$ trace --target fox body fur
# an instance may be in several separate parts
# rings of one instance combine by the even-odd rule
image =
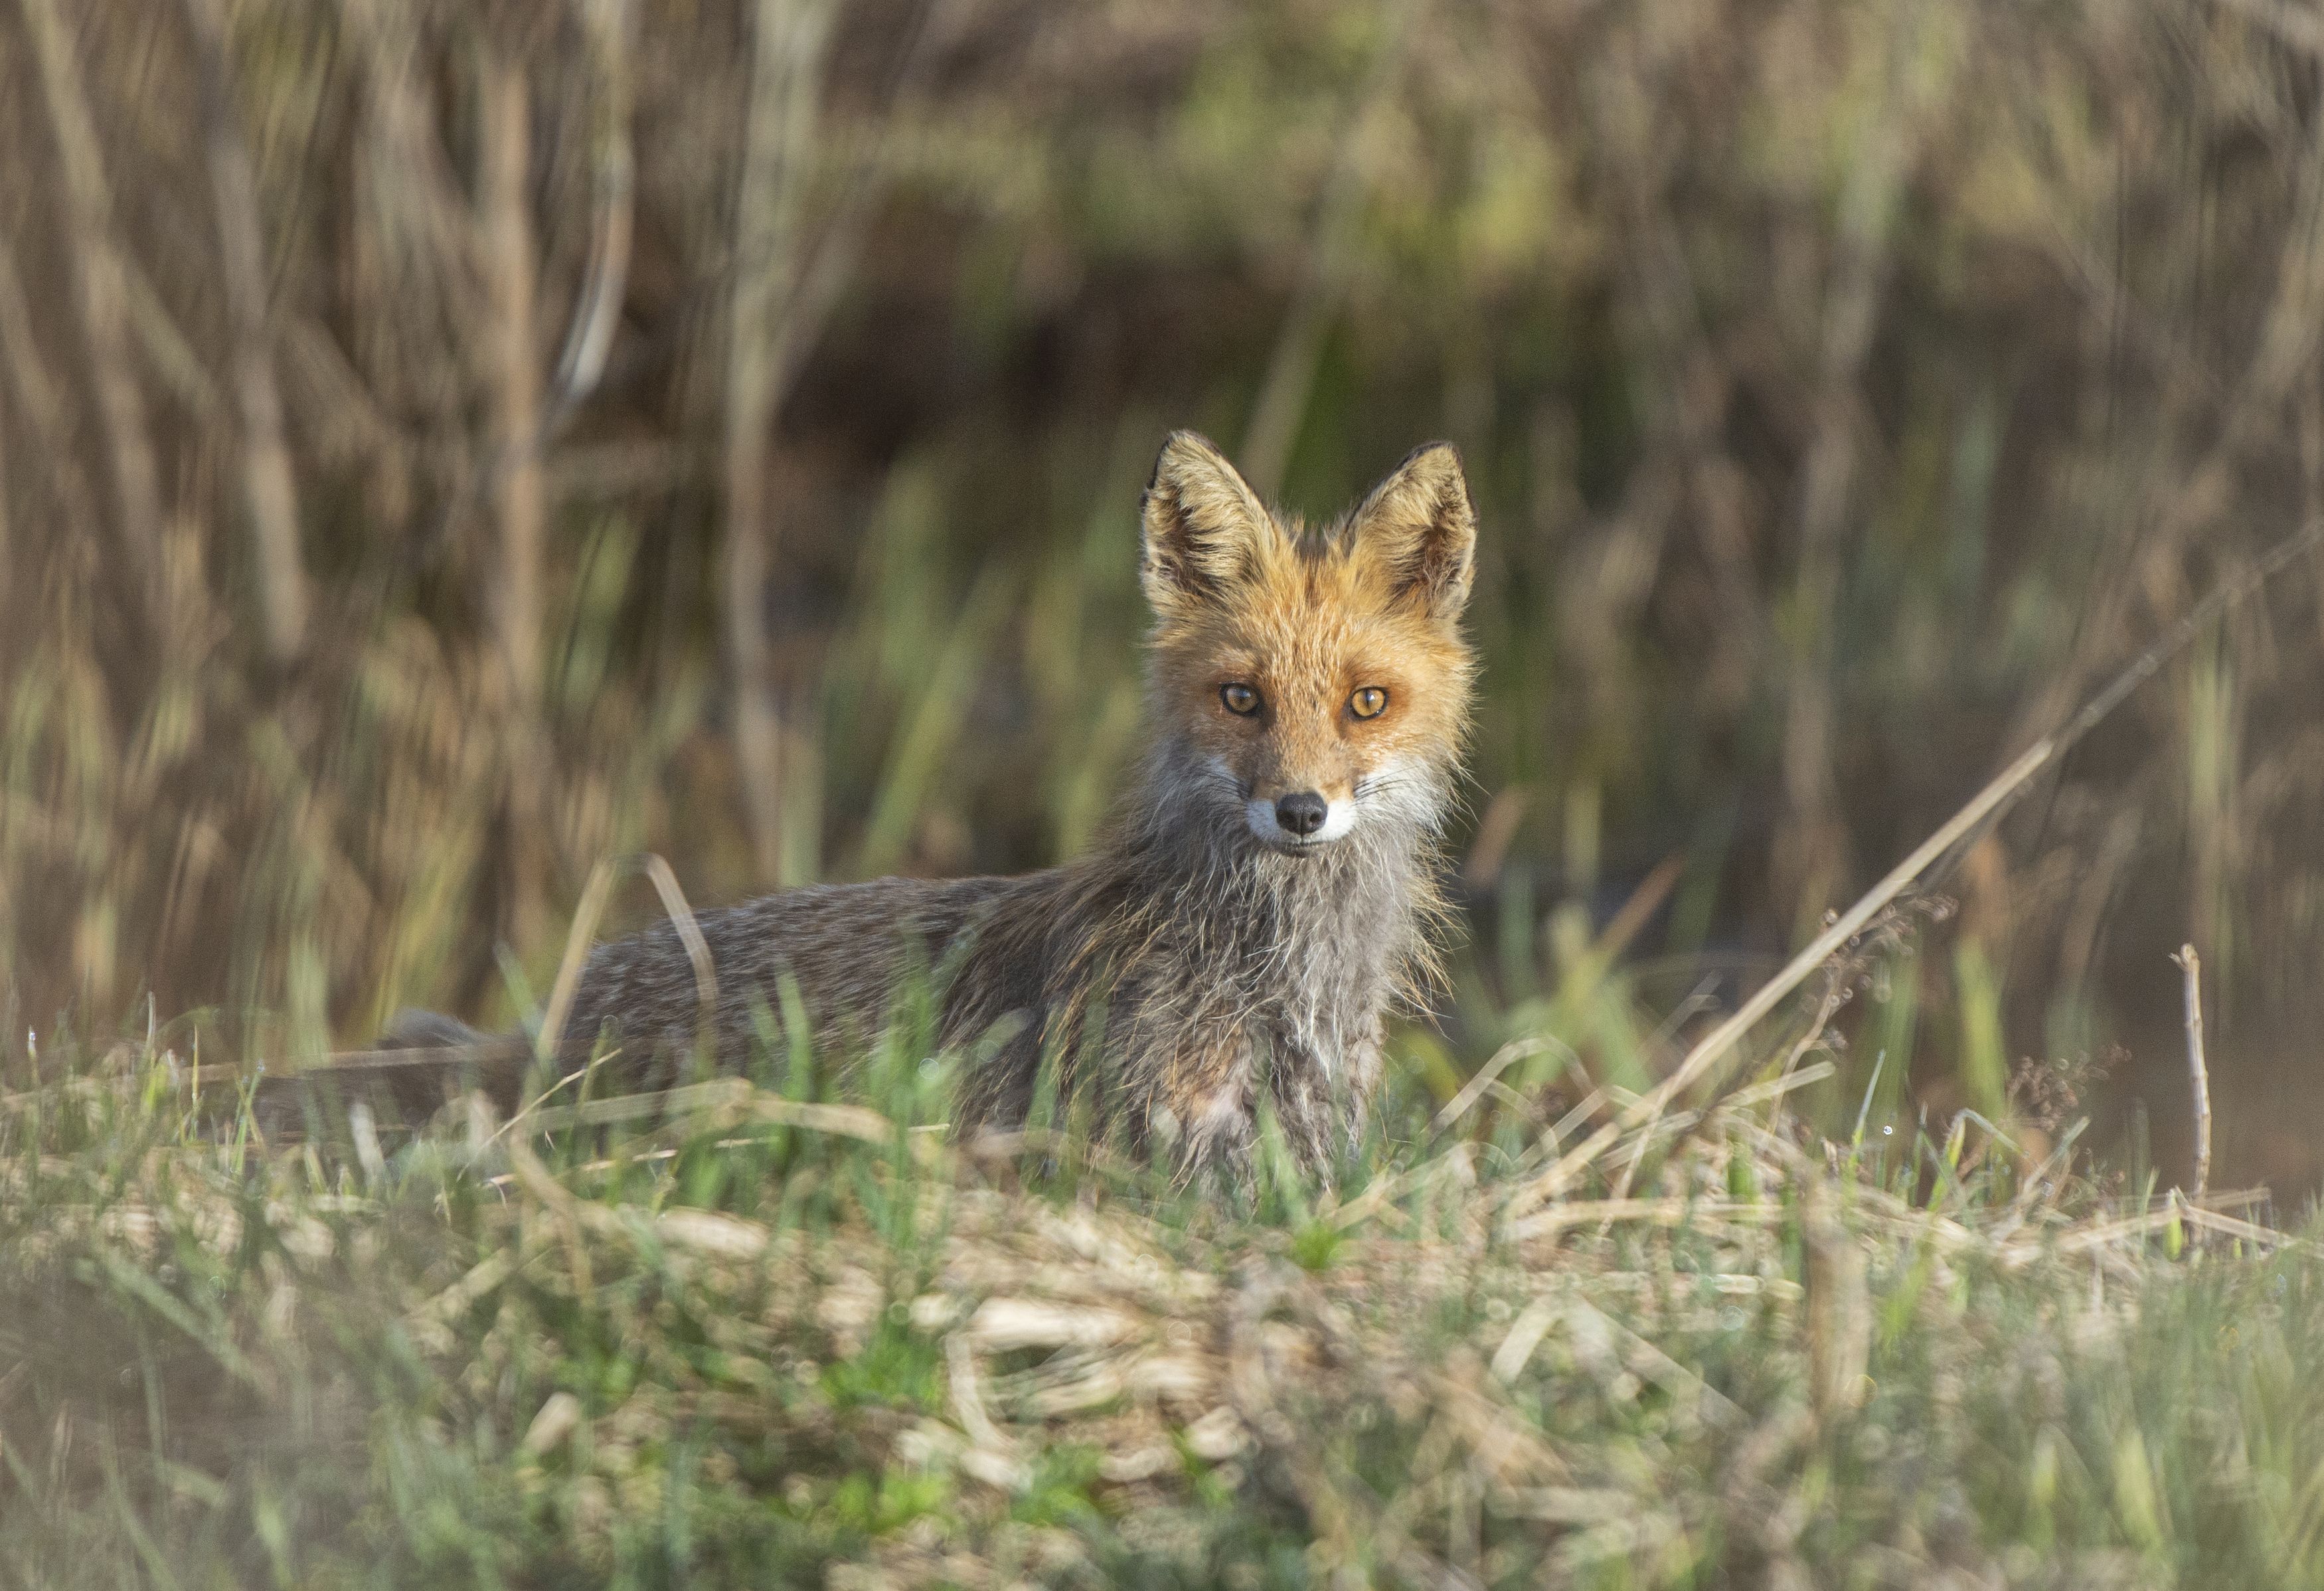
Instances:
[[[1237,1160],[1251,1146],[1264,1098],[1297,1159],[1318,1168],[1357,1134],[1380,1076],[1383,1018],[1429,982],[1442,920],[1436,838],[1455,798],[1474,661],[1459,627],[1471,582],[1476,523],[1457,453],[1443,443],[1418,449],[1337,523],[1314,529],[1268,510],[1223,457],[1200,436],[1169,437],[1142,501],[1142,586],[1154,615],[1147,682],[1148,746],[1133,791],[1103,840],[1086,856],[1027,876],[873,882],[795,889],[698,917],[715,974],[715,1010],[705,1011],[694,962],[673,924],[597,948],[586,963],[566,1034],[668,1067],[693,1054],[706,1032],[722,1066],[741,1067],[788,1008],[842,1050],[875,1039],[908,979],[930,977],[940,1041],[966,1057],[953,1119],[962,1132],[1022,1124],[1046,1060],[1063,1091],[1085,1090],[1103,1127],[1141,1148],[1171,1144],[1186,1163]]]

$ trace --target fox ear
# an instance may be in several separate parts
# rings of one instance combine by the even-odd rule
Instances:
[[[1167,438],[1142,501],[1143,550],[1140,578],[1149,603],[1157,614],[1167,614],[1196,603],[1216,600],[1235,585],[1257,573],[1278,533],[1266,508],[1230,462],[1204,437],[1181,430]]]
[[[1467,604],[1473,578],[1476,520],[1459,454],[1450,443],[1434,442],[1416,449],[1370,494],[1351,517],[1354,555],[1382,567],[1397,598],[1415,602],[1431,617],[1446,623],[1457,618]]]

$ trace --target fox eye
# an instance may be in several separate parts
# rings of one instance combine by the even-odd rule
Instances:
[[[1384,689],[1374,687],[1365,687],[1356,690],[1350,699],[1350,708],[1357,718],[1367,719],[1376,717],[1384,710],[1388,703],[1388,693]]]
[[[1248,684],[1237,682],[1222,686],[1220,692],[1222,704],[1233,714],[1246,717],[1255,714],[1259,708],[1261,703],[1259,692]]]

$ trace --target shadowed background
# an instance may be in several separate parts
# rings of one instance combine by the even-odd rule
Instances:
[[[1230,5],[369,0],[0,0],[0,1067],[30,1069],[41,1034],[166,1022],[233,1054],[304,1055],[364,1039],[404,1003],[511,1023],[549,980],[585,878],[607,856],[659,851],[698,905],[808,879],[1033,867],[1089,845],[1138,745],[1136,496],[1165,430],[1202,428],[1289,506],[1328,514],[1425,438],[1462,446],[1486,531],[1472,629],[1484,655],[1472,809],[1454,838],[1477,930],[1442,1032],[1408,1035],[1406,1059],[1441,1095],[1512,1033],[1556,1041],[1494,1106],[1518,1112],[1566,1066],[1626,1086],[1667,1064],[1672,1013],[1733,998],[2205,591],[2324,508],[2324,25],[2266,3],[1859,5],[1834,0]],[[2057,1068],[2109,1067],[2098,1134],[2178,1178],[2188,1152],[2176,947],[2201,949],[2219,1118],[2215,1182],[2312,1180],[2324,1110],[2311,1045],[2324,930],[2322,574],[2310,564],[2196,640],[1946,881],[1961,910],[1876,956],[1818,1109],[1831,1121],[2010,1109]],[[656,909],[632,883],[609,927]]]

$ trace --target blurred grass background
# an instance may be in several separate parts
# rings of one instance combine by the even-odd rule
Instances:
[[[1636,1086],[1672,1013],[1733,997],[2203,591],[2324,507],[2324,21],[2263,0],[1880,6],[1842,0],[1187,5],[861,1],[0,0],[0,1064],[28,1072],[57,1030],[165,1022],[235,1054],[313,1054],[415,1003],[505,1023],[548,978],[581,883],[606,855],[660,850],[699,904],[813,878],[1038,866],[1091,843],[1138,737],[1134,499],[1164,430],[1204,428],[1286,504],[1327,514],[1426,437],[1462,447],[1487,531],[1472,626],[1485,657],[1473,813],[1457,837],[1477,932],[1444,1033],[1407,1046],[1440,1096],[1512,1033],[1537,1032],[1599,1079]],[[2310,1056],[2324,906],[2318,574],[2308,569],[2197,643],[1968,861],[1952,919],[1887,955],[1820,1107],[1830,1116],[2002,1109],[2025,1059],[2113,1067],[2096,1133],[2176,1174],[2186,1143],[2174,948],[2195,942],[2209,971],[2219,1181],[2312,1182],[2324,1111]]]

